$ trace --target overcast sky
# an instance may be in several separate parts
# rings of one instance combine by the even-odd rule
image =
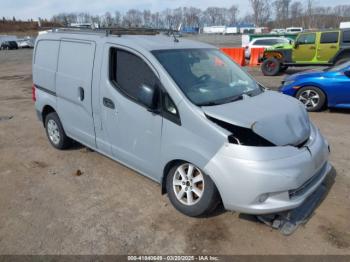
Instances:
[[[244,15],[248,12],[250,12],[250,7],[247,0],[0,0],[0,17],[10,17],[14,16],[21,19],[36,18],[40,17],[45,18],[50,18],[55,14],[62,12],[88,12],[92,14],[104,14],[107,10],[112,13],[116,10],[123,12],[131,8],[144,9],[149,9],[153,11],[160,11],[169,8],[175,8],[181,6],[192,6],[203,9],[209,6],[229,7],[233,4],[237,4],[240,8],[240,15]],[[330,5],[347,4],[349,0],[316,0],[317,3],[321,5]],[[307,2],[304,0],[298,0],[302,2]]]

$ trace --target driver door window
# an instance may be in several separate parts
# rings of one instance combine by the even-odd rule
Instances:
[[[136,101],[138,93],[143,83],[148,86],[153,87],[157,84],[158,78],[147,64],[144,60],[137,56],[129,52],[120,49],[112,48],[110,57],[111,61],[110,79],[116,88],[132,100]]]
[[[316,34],[315,33],[311,33],[309,34],[303,34],[299,37],[298,41],[297,41],[299,45],[304,45],[315,44],[316,36]]]

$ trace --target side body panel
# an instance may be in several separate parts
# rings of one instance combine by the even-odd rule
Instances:
[[[56,78],[57,64],[59,51],[60,41],[56,40],[40,40],[36,43],[36,47],[33,53],[33,80],[34,84],[52,93],[56,92],[55,80]]]

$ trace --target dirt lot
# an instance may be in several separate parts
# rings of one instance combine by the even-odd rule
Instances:
[[[350,254],[350,123],[349,111],[327,111],[310,115],[313,120],[330,142],[332,149],[331,161],[335,169],[336,177],[328,195],[309,222],[289,238],[263,225],[245,218],[236,213],[222,211],[211,217],[198,219],[190,218],[182,215],[173,208],[166,197],[161,195],[159,185],[147,179],[99,154],[78,146],[68,151],[58,151],[48,144],[42,125],[37,121],[31,96],[31,50],[0,51],[0,254],[165,254],[342,254]],[[258,69],[248,69],[254,76],[268,87],[276,88],[283,77],[262,77]],[[78,169],[82,172],[82,176],[77,176]]]

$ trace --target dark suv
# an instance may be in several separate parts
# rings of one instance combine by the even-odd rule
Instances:
[[[9,50],[18,49],[18,45],[17,42],[13,41],[6,41],[2,43],[0,48],[3,50]]]

